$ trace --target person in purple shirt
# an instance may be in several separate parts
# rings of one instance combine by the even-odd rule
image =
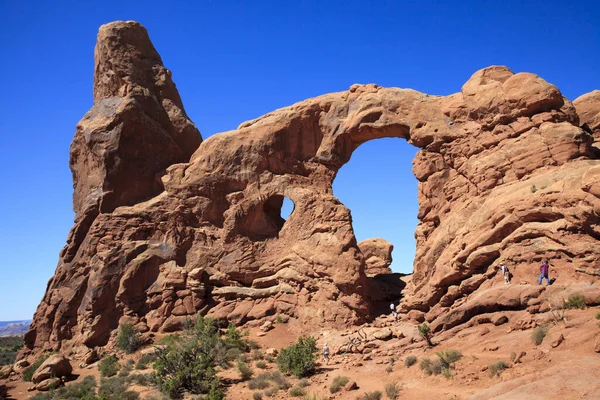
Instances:
[[[548,276],[549,270],[549,262],[550,261],[546,260],[541,264],[540,269],[540,276],[538,282],[539,285],[541,285],[544,278],[546,279],[547,285],[551,284]]]

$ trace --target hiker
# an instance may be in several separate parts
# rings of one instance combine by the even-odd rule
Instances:
[[[549,262],[550,261],[546,260],[541,264],[540,269],[540,276],[538,282],[539,285],[541,285],[544,278],[546,279],[547,285],[550,285],[551,283],[548,276],[549,274]]]
[[[329,362],[329,349],[327,343],[324,344],[323,353],[324,361],[327,366]]]
[[[510,273],[508,268],[505,264],[501,264],[500,267],[504,278],[505,284],[510,284]]]
[[[398,316],[398,314],[396,310],[396,308],[393,302],[392,304],[391,302],[390,307],[390,308],[392,312],[392,314],[395,320],[397,320]]]

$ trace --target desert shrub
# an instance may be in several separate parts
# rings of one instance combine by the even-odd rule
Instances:
[[[537,190],[536,185],[532,185],[530,188],[530,191],[533,193],[535,193],[538,189]]]
[[[282,322],[283,324],[283,320],[280,315],[277,315],[275,319],[275,323],[281,324]]]
[[[256,349],[252,352],[252,358],[255,360],[262,360],[264,359],[264,355],[260,350]]]
[[[448,379],[452,377],[452,370],[448,368],[444,368],[442,374],[443,376]]]
[[[454,363],[459,360],[462,356],[461,352],[457,350],[452,349],[450,350],[436,352],[436,355],[448,366],[452,365]]]
[[[428,358],[423,358],[420,363],[420,369],[427,375],[431,375],[433,374],[432,365],[433,365],[432,361]]]
[[[100,385],[98,389],[98,395],[99,399],[104,400],[138,400],[140,395],[136,392],[127,390],[129,382],[128,378],[118,377],[107,379],[102,379]]]
[[[399,396],[401,390],[401,386],[396,383],[390,383],[385,386],[385,390],[387,397],[391,400],[397,400]]]
[[[236,367],[240,375],[240,377],[243,381],[247,380],[251,378],[253,374],[253,370],[244,362],[240,360],[236,363]]]
[[[254,392],[253,395],[253,400],[262,400],[263,398],[263,394],[260,392]]]
[[[151,374],[133,374],[128,377],[129,382],[137,384],[143,386],[150,386],[154,384],[153,377]]]
[[[300,397],[305,395],[306,393],[305,391],[302,387],[296,386],[289,389],[288,394],[293,397]]]
[[[266,355],[265,358],[266,361],[270,363],[274,363],[276,360],[273,356],[269,355]]]
[[[514,362],[517,356],[515,352],[511,352],[510,357],[511,362]]]
[[[442,374],[445,370],[449,368],[449,366],[443,359],[439,358],[431,363],[431,370],[433,375],[438,375]]]
[[[531,337],[535,345],[540,345],[543,341],[546,335],[547,335],[548,329],[547,327],[539,326],[534,329],[534,330]]]
[[[226,360],[231,362],[239,359],[242,354],[242,352],[240,349],[236,348],[230,348],[226,350],[225,357]]]
[[[161,390],[173,398],[178,398],[184,390],[196,394],[205,393],[207,399],[211,396],[216,399],[223,394],[218,388],[218,380],[215,369],[217,365],[222,365],[225,361],[225,345],[219,334],[217,326],[212,319],[199,316],[193,326],[187,329],[181,339],[173,343],[159,353],[154,364],[154,378]]]
[[[572,295],[566,300],[564,305],[566,309],[585,309],[586,307],[586,303],[585,298],[577,294],[573,295]]]
[[[261,369],[265,369],[267,368],[267,364],[266,362],[261,360],[262,361],[257,361],[255,364],[256,367]]]
[[[412,355],[405,357],[404,363],[406,367],[409,367],[413,365],[417,362],[417,357]]]
[[[0,337],[0,366],[9,365],[14,363],[18,352],[23,346],[23,341],[22,337],[18,336],[9,336],[5,337]]]
[[[225,345],[228,349],[235,348],[239,349],[240,351],[245,352],[250,350],[250,346],[246,336],[248,336],[248,332],[243,332],[236,328],[233,324],[229,324],[225,336],[224,341]]]
[[[32,397],[31,400],[98,400],[95,395],[96,389],[96,382],[93,376],[86,376],[81,382],[73,383],[68,386],[64,386],[56,390],[52,390],[44,394],[39,393]]]
[[[44,355],[40,357],[34,362],[34,363],[25,369],[22,375],[22,379],[27,382],[31,382],[34,373],[49,356],[50,355]]]
[[[386,368],[386,373],[388,373],[388,374],[392,372],[393,371],[393,367],[392,365],[388,365]]]
[[[339,377],[335,377],[329,389],[331,393],[335,393],[339,391],[349,382],[349,378],[344,376],[337,376]]]
[[[596,319],[600,320],[600,313],[599,311],[596,315]]]
[[[158,345],[167,346],[173,345],[181,340],[182,336],[180,333],[173,333],[175,334],[168,335],[161,338],[156,341],[158,342],[156,342]]]
[[[292,373],[300,378],[309,376],[313,374],[315,369],[315,364],[316,354],[317,351],[315,338],[310,336],[306,337],[303,336],[299,338],[297,343],[286,348],[281,349],[280,353],[277,358],[277,363],[280,370],[285,373]]]
[[[120,368],[117,357],[114,355],[110,355],[103,358],[99,364],[98,368],[102,377],[111,377],[117,374]]]
[[[310,395],[305,395],[303,399],[304,400],[327,400],[327,397],[321,397],[319,396],[315,393],[314,393]]]
[[[310,386],[310,383],[308,379],[304,378],[300,380],[299,380],[297,384],[297,386],[304,388],[305,387]]]
[[[133,353],[143,345],[143,341],[139,333],[134,329],[133,324],[125,323],[120,326],[118,335],[117,340],[117,347],[122,350],[126,351],[128,353]]]
[[[249,358],[247,354],[241,353],[237,359],[239,361],[243,361],[241,362],[247,363],[249,362]]]
[[[420,336],[424,338],[429,346],[432,346],[431,337],[431,330],[429,326],[425,323],[418,325],[418,331]]]
[[[118,374],[119,377],[125,377],[129,376],[129,375],[132,370],[134,366],[134,364],[133,360],[128,360],[125,364],[120,370]]]
[[[269,379],[269,374],[267,373],[263,373],[265,374],[261,374],[254,378],[249,381],[248,385],[249,389],[254,390],[258,389],[261,390],[266,388],[270,386]]]
[[[489,373],[490,377],[499,376],[500,372],[505,369],[508,368],[508,364],[503,361],[499,361],[490,365],[488,368]]]
[[[277,387],[271,387],[267,389],[266,389],[264,393],[267,397],[272,397],[276,395],[279,390],[279,388]]]
[[[375,391],[366,393],[365,394],[363,397],[364,400],[380,400],[382,396],[382,392],[380,391]]]
[[[286,390],[290,388],[291,386],[287,379],[278,371],[275,371],[267,375],[269,379],[273,382],[278,389],[282,390]]]
[[[139,370],[142,370],[147,368],[149,364],[153,362],[157,359],[157,355],[155,354],[145,354],[141,356],[141,357],[137,362],[135,368]]]

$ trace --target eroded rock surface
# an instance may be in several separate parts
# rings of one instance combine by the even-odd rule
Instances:
[[[587,283],[597,278],[574,272],[580,266],[598,265],[600,254],[600,162],[592,146],[592,135],[579,127],[579,118],[572,104],[555,87],[532,73],[513,73],[506,67],[492,67],[476,72],[457,94],[444,97],[431,96],[408,89],[386,88],[371,84],[353,86],[347,91],[315,97],[241,124],[237,130],[214,135],[203,142],[186,115],[172,80],[140,24],[117,22],[101,27],[96,48],[95,104],[78,126],[71,150],[76,220],[56,270],[25,339],[28,349],[56,349],[75,345],[102,346],[109,344],[119,323],[130,322],[141,332],[178,330],[186,319],[198,313],[240,324],[283,316],[296,318],[307,326],[337,326],[360,323],[372,317],[370,298],[378,298],[377,280],[367,277],[369,256],[356,241],[349,211],[332,193],[332,184],[337,172],[361,143],[383,137],[400,137],[420,149],[413,162],[419,201],[415,270],[399,309],[420,310],[435,330],[448,329],[482,312],[525,307],[538,291],[525,288],[499,293],[502,305],[481,295],[482,309],[465,304],[467,297],[479,290],[489,290],[498,262],[508,263],[516,281],[534,277],[541,257],[551,257],[553,269]],[[295,209],[286,222],[279,215],[284,196],[294,201]]]
[[[385,240],[380,238],[374,238],[372,239],[367,239],[357,244],[365,260],[365,274],[369,277],[381,274],[388,274],[393,273],[389,267],[392,262],[392,257],[393,245]]]

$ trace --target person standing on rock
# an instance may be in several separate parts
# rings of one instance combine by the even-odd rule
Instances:
[[[327,343],[325,343],[323,349],[324,364],[325,363],[327,366],[329,363],[329,349]]]
[[[390,307],[390,308],[392,312],[392,314],[394,318],[394,320],[397,320],[398,316],[398,314],[396,310],[396,308],[393,302],[392,304],[391,302]]]
[[[501,266],[500,267],[504,278],[505,284],[510,284],[510,273],[507,266],[505,264],[501,264]]]
[[[546,279],[547,285],[551,284],[548,276],[549,272],[549,262],[550,261],[546,260],[541,264],[540,269],[540,276],[538,282],[539,285],[541,285],[544,278]]]

